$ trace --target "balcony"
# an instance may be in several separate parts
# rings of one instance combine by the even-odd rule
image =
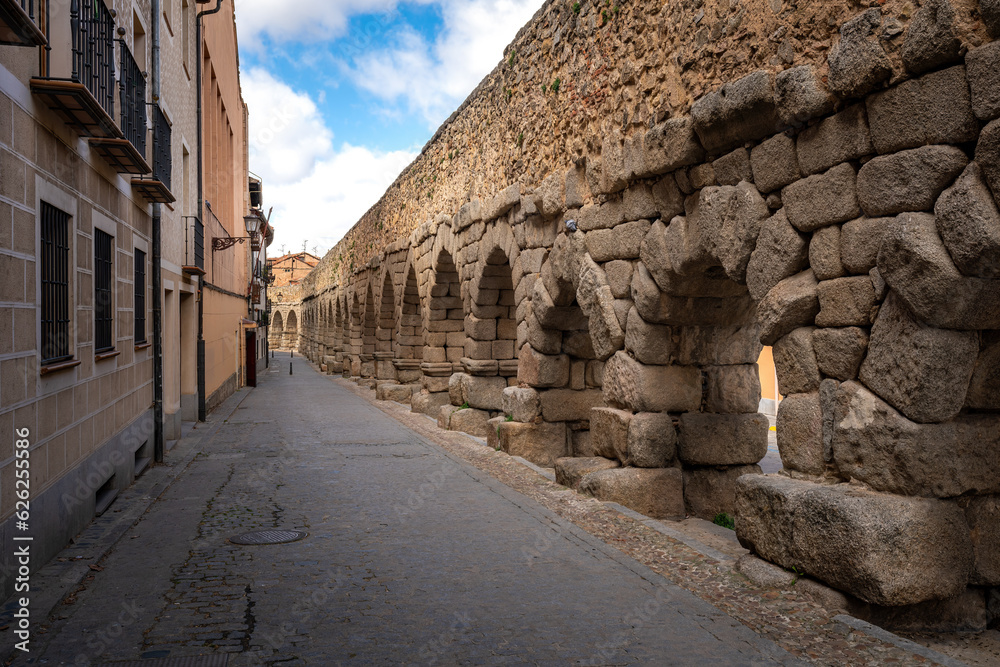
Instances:
[[[42,77],[30,79],[30,87],[61,119],[81,136],[101,138],[124,138],[114,119],[114,16],[102,0],[69,0],[69,2],[48,3],[47,29],[50,44],[62,45],[69,44],[70,49],[56,47],[46,51]]]
[[[146,99],[146,85],[145,76],[123,40],[118,40],[121,55],[120,62],[121,78],[119,84],[120,115],[121,121],[120,126],[125,138],[95,138],[90,140],[91,147],[120,173],[140,174],[148,174],[151,170],[145,158],[147,130]]]
[[[204,225],[197,216],[185,216],[185,257],[182,269],[186,275],[205,275],[204,262]]]
[[[42,16],[43,0],[0,0],[0,44],[22,46],[43,46],[48,42],[39,26]]]
[[[153,106],[153,155],[152,178],[132,178],[131,185],[148,201],[156,203],[172,203],[176,200],[171,191],[171,176],[172,166],[171,143],[171,128],[159,106]]]

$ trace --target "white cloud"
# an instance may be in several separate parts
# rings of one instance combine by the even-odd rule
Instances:
[[[420,113],[431,128],[438,126],[493,68],[500,61],[505,47],[542,4],[542,0],[441,0],[440,5],[445,28],[432,43],[413,30],[402,31],[390,47],[361,54],[347,69],[355,85],[388,102],[404,104],[410,111]]]
[[[295,2],[287,0],[236,0],[236,19],[242,48],[253,48],[257,38],[266,35],[277,42],[292,41],[305,42],[340,37],[345,33],[349,17],[353,15],[385,12],[395,7],[397,0],[323,0],[319,2]]]

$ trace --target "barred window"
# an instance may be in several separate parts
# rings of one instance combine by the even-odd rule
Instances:
[[[94,240],[94,250],[95,254],[94,275],[95,298],[94,305],[95,335],[95,352],[104,352],[114,349],[113,330],[114,307],[112,287],[114,271],[113,263],[114,237],[98,229],[95,229]]]
[[[139,249],[135,249],[134,290],[134,320],[135,326],[134,343],[139,344],[146,342],[146,316],[145,293],[146,289],[145,280],[145,271],[146,253]]]
[[[72,357],[70,341],[70,313],[69,282],[70,260],[70,215],[63,211],[43,201],[40,208],[41,212],[40,234],[41,246],[40,268],[41,274],[41,355],[43,365],[67,360]]]

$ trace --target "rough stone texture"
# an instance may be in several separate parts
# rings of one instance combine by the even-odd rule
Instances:
[[[907,31],[901,52],[904,65],[909,72],[917,74],[954,62],[959,59],[961,43],[954,31],[955,12],[948,0],[927,0],[916,13]]]
[[[760,330],[757,322],[753,321],[738,326],[728,327],[683,327],[680,331],[680,335],[676,350],[677,362],[682,365],[720,365],[756,363],[760,356],[763,347],[759,340]]]
[[[789,125],[799,124],[828,113],[835,107],[836,100],[823,86],[813,67],[809,65],[800,65],[778,73],[775,80],[775,97],[779,116],[782,122]]]
[[[870,334],[864,329],[853,326],[843,328],[831,328],[815,329],[811,335],[818,369],[823,375],[844,381],[856,378],[867,349]]]
[[[744,289],[738,284],[724,278],[702,274],[682,275],[674,271],[667,239],[667,228],[662,221],[655,221],[641,244],[640,252],[641,266],[645,268],[653,278],[659,288],[666,294],[674,296],[725,298],[744,295]],[[641,269],[637,265],[632,275],[635,281],[635,273]]]
[[[580,272],[578,280],[577,299],[583,312],[588,317],[589,342],[593,348],[593,355],[602,360],[607,359],[624,344],[624,332],[615,311],[615,301],[604,271],[587,255],[580,263]]]
[[[976,147],[975,158],[981,169],[984,177],[995,199],[1000,201],[1000,119],[991,122],[983,129]]]
[[[931,328],[915,320],[906,308],[891,293],[880,310],[873,327],[867,356],[861,367],[859,377],[864,384],[909,418],[921,423],[946,421],[956,416],[963,407],[979,349],[979,336],[975,333]]]
[[[720,513],[733,514],[735,505],[736,479],[747,474],[760,474],[761,470],[758,465],[744,465],[746,466],[688,468],[684,470],[684,497],[687,514],[711,521]]]
[[[674,343],[672,331],[669,326],[650,324],[643,320],[636,309],[632,308],[629,313],[626,329],[625,342],[625,348],[639,361],[645,364],[668,365],[673,361]]]
[[[642,468],[661,468],[669,466],[674,460],[676,456],[677,436],[672,417],[664,413],[638,413],[633,415],[628,427],[626,450],[627,465]]]
[[[728,277],[739,283],[745,283],[747,266],[756,244],[762,222],[770,216],[769,209],[758,191],[750,183],[742,182],[735,187],[723,212],[718,232],[711,237],[710,250],[725,270]]]
[[[767,451],[767,437],[769,423],[765,415],[753,414],[725,415],[689,412],[680,416],[678,456],[685,463],[695,465],[732,465],[755,464],[763,458]]]
[[[774,95],[774,82],[771,74],[765,71],[757,71],[732,82],[724,84],[720,89],[701,98],[692,106],[691,113],[695,129],[705,149],[713,154],[774,133],[780,126]]]
[[[591,447],[595,455],[610,459],[627,461],[627,446],[630,423],[633,416],[630,411],[604,407],[599,407],[592,410],[590,416]]]
[[[974,563],[970,583],[974,585],[993,586],[1000,586],[1000,496],[990,495],[970,498],[964,508],[965,516],[969,526],[974,556]]]
[[[857,276],[819,282],[818,295],[820,311],[815,318],[816,325],[822,327],[867,326],[871,324],[876,303],[874,286],[869,276]]]
[[[863,166],[858,173],[857,190],[859,204],[868,217],[890,216],[907,211],[931,211],[939,194],[950,185],[968,164],[968,160],[963,151],[951,146],[925,146],[919,148],[874,158]]]
[[[651,469],[633,468],[619,468],[593,472],[583,477],[579,484],[579,490],[603,501],[615,502],[647,516],[657,519],[679,519],[684,517],[683,476],[680,468]]]
[[[568,454],[565,423],[522,424],[517,422],[500,423],[498,436],[501,449],[512,456],[519,456],[542,467],[553,467],[557,459],[564,457]]]
[[[705,393],[704,410],[711,413],[732,414],[756,413],[759,405],[761,391],[759,370],[756,364],[712,366],[705,369]]]
[[[653,412],[697,410],[701,403],[701,376],[697,368],[674,366],[643,365],[624,352],[618,352],[607,362],[604,375],[604,393],[608,401],[628,408],[636,412]]]
[[[651,223],[647,220],[640,220],[619,225],[612,229],[590,231],[587,235],[587,248],[594,261],[604,262],[616,259],[631,259],[638,258],[640,245],[648,230]]]
[[[952,498],[965,494],[1000,494],[1000,478],[995,474],[1000,462],[1000,416],[986,413],[962,415],[949,422],[938,424],[919,424],[906,418],[858,382],[843,382],[834,394],[833,454],[839,470],[847,477],[859,480],[876,490],[904,495]]]
[[[782,133],[764,141],[752,149],[750,156],[750,164],[753,176],[753,181],[760,192],[768,193],[779,189],[791,183],[800,178],[800,174],[795,141],[786,134]],[[751,180],[745,178],[741,180]]]
[[[812,475],[822,475],[826,469],[824,452],[822,418],[819,391],[810,393],[786,395],[778,406],[776,422],[776,439],[783,466],[788,469]]]
[[[967,75],[970,87],[973,112],[981,120],[987,121],[1000,117],[1000,81],[996,75],[1000,68],[1000,41],[995,41],[971,50],[966,55]]]
[[[739,148],[719,158],[712,162],[712,166],[715,173],[717,182],[721,185],[729,185],[734,186],[743,181],[754,182],[754,174],[750,162],[750,155],[746,148]]]
[[[455,409],[454,406],[446,406],[443,410],[453,409],[447,428],[450,430],[463,432],[479,437],[487,437],[490,430],[489,420],[491,415],[487,411],[469,408],[463,409]]]
[[[841,163],[874,154],[875,150],[870,133],[864,104],[858,103],[804,130],[798,135],[796,143],[798,163],[804,176],[822,172]]]
[[[823,281],[841,277],[846,273],[841,260],[841,226],[833,225],[828,227],[820,228],[814,232],[809,243],[809,265],[818,280]]]
[[[753,312],[753,303],[748,296],[740,298],[694,298],[673,296],[662,292],[643,263],[639,263],[633,277],[632,292],[634,304],[639,313],[645,321],[654,323],[681,326],[689,325],[726,326],[751,319]]]
[[[774,343],[773,355],[778,384],[779,394],[786,395],[818,391],[821,379],[813,344],[813,333],[817,330],[812,327],[802,327],[794,330]]]
[[[967,407],[975,409],[1000,410],[1000,331],[983,332],[982,348],[977,360],[967,395]]]
[[[987,609],[985,590],[970,588],[959,595],[942,600],[932,600],[912,605],[898,607],[867,604],[853,600],[848,603],[846,611],[856,617],[876,625],[881,628],[895,632],[954,633],[979,633],[986,629],[990,619]]]
[[[763,558],[787,568],[795,567],[814,577],[866,601],[883,605],[904,605],[954,596],[964,591],[972,565],[972,548],[961,511],[954,503],[920,498],[906,498],[872,492],[847,484],[827,486],[770,475],[752,475],[737,480],[737,533],[741,543]]]
[[[422,391],[413,395],[411,399],[411,408],[413,412],[417,412],[435,417],[439,415],[441,408],[450,404],[451,400],[448,392],[426,392]]]
[[[622,298],[628,298],[630,295],[630,288],[634,267],[633,262],[622,260],[616,260],[607,263],[603,268],[613,297],[617,299]]]
[[[825,173],[810,176],[785,187],[782,191],[782,198],[784,209],[790,223],[803,232],[813,231],[821,227],[846,221],[858,217],[860,213],[856,192],[856,172],[851,164],[845,163],[834,167]]]
[[[517,380],[534,387],[559,387],[567,384],[569,376],[570,361],[568,355],[546,355],[533,350],[528,344],[520,348]]]
[[[989,34],[994,38],[1000,37],[1000,0],[979,0],[979,8],[981,16]]]
[[[931,144],[959,144],[976,139],[978,124],[972,111],[969,88],[965,79],[965,66],[957,66],[927,74],[920,78],[906,81],[893,88],[869,97],[866,101],[868,116],[873,142],[878,152],[884,154]],[[942,104],[941,100],[948,100],[948,104]]]
[[[464,402],[473,408],[496,411],[502,409],[504,398],[503,392],[507,387],[506,377],[477,377],[462,374],[462,391]]]
[[[840,244],[841,262],[844,268],[849,274],[860,275],[868,274],[876,266],[878,253],[884,232],[895,222],[895,218],[867,218],[863,217],[844,223],[841,228]]]
[[[704,151],[696,136],[691,117],[672,118],[661,124],[653,127],[646,133],[643,145],[645,152],[645,170],[650,174],[662,174],[673,171],[679,168],[700,162],[704,157]]]
[[[797,574],[778,567],[751,554],[747,554],[737,559],[735,569],[749,579],[756,585],[760,587],[786,589],[795,584],[797,580]]]
[[[807,270],[781,281],[771,289],[760,303],[758,308],[759,318],[761,324],[760,341],[765,345],[773,345],[777,340],[797,327],[812,325],[820,308],[818,296],[818,284],[812,271]]]
[[[411,402],[412,395],[420,389],[419,385],[409,385],[383,384],[376,387],[376,400],[388,400],[408,404]]]
[[[542,417],[548,422],[569,421],[587,421],[590,417],[590,411],[592,407],[600,407],[604,405],[603,395],[600,389],[575,390],[569,389],[550,389],[540,393]]]
[[[502,408],[505,415],[512,417],[513,421],[525,423],[533,422],[541,413],[541,404],[539,394],[534,388],[508,387],[503,390],[502,401]]]
[[[980,167],[973,161],[965,170],[952,187],[942,194],[934,208],[938,232],[957,268],[965,275],[987,278],[1000,278],[1000,211],[983,179]]]
[[[845,23],[841,28],[841,41],[830,50],[828,60],[830,69],[829,84],[832,91],[841,97],[848,98],[863,96],[891,77],[892,73],[891,63],[880,43],[878,34],[882,25],[881,8],[873,8]]]
[[[801,272],[808,264],[808,251],[809,243],[805,237],[789,223],[783,209],[762,223],[758,240],[747,267],[746,281],[749,292],[755,301],[761,301],[770,290],[782,280]]]
[[[937,232],[934,215],[905,213],[900,215],[884,234],[878,257],[878,271],[892,290],[898,294],[917,318],[930,325],[944,328],[968,330],[981,329],[1000,329],[1000,281],[963,277],[956,268]]]
[[[570,488],[576,489],[584,476],[593,472],[621,467],[619,462],[600,457],[566,457],[555,460],[555,474],[557,483]]]

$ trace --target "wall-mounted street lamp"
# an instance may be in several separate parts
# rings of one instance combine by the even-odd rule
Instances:
[[[258,233],[260,229],[261,219],[259,215],[256,213],[244,216],[245,227],[248,233],[248,237],[214,237],[212,243],[212,252],[226,249],[238,243],[241,244],[246,240],[250,238],[252,249],[256,250],[259,249]]]

